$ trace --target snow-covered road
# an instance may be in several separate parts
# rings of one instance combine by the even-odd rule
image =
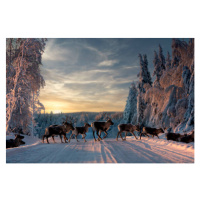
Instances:
[[[104,140],[99,142],[95,142],[89,138],[85,144],[81,139],[79,143],[74,139],[69,143],[60,143],[60,139],[56,138],[57,143],[52,143],[52,139],[49,139],[50,143],[51,144],[41,143],[41,141],[37,141],[33,144],[21,146],[17,148],[9,149],[6,150],[6,162],[9,163],[194,163],[194,144],[187,144],[179,143],[171,141],[167,141],[163,139],[151,138],[142,138],[142,140],[136,140],[132,137],[127,137],[127,141],[121,141],[120,138],[118,142],[113,138],[107,138]]]

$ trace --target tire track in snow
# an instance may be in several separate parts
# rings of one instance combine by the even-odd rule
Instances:
[[[177,151],[172,150],[168,149],[170,148],[165,148],[162,146],[158,146],[154,144],[151,145],[148,143],[140,141],[137,141],[139,142],[134,144],[139,147],[141,152],[142,151],[144,151],[140,148],[142,144],[146,146],[142,148],[147,150],[145,151],[148,152],[152,152],[155,156],[155,154],[159,155],[163,158],[165,158],[167,162],[176,162],[183,163],[187,162],[191,163],[194,162],[194,158],[193,157],[191,158],[192,157],[184,154],[186,153],[181,150],[175,150]],[[129,142],[131,146],[132,143],[133,142]]]
[[[113,139],[108,138],[104,140],[99,142],[95,142],[91,139],[85,143],[81,141],[77,143],[74,139],[69,143],[60,143],[59,139],[55,145],[54,143],[46,144],[39,143],[36,145],[31,145],[25,148],[22,147],[11,149],[6,150],[6,159],[7,163],[170,163],[174,162],[179,163],[194,163],[194,152],[191,148],[188,152],[183,146],[167,145],[166,141],[157,141],[160,139],[148,140],[136,140],[131,138],[127,138],[127,141],[117,141]]]

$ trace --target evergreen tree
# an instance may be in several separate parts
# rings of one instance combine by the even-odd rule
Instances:
[[[137,123],[143,124],[144,114],[144,113],[146,106],[144,99],[142,97],[142,93],[139,93],[137,97]]]
[[[148,69],[148,63],[147,56],[145,53],[143,56],[143,63],[144,65],[143,66],[144,70],[142,71],[146,72],[144,80],[145,82],[150,84],[151,86],[152,84],[152,82],[150,73]]]
[[[151,86],[152,84],[151,78],[148,68],[148,62],[146,54],[144,56],[143,54],[143,59],[141,54],[140,53],[139,56],[138,56],[140,60],[140,73],[138,74],[139,78],[139,80],[138,87],[139,91],[144,93],[145,91],[144,86],[143,88],[144,84],[149,83]]]
[[[159,46],[159,53],[158,57],[160,61],[160,66],[162,73],[165,69],[165,58],[163,54],[163,50],[160,44]]]
[[[137,89],[134,83],[135,82],[133,82],[130,87],[129,90],[129,94],[127,100],[127,101],[123,115],[123,119],[125,123],[130,123],[135,121],[137,119],[133,116],[137,116]]]
[[[158,55],[156,51],[154,51],[154,58],[153,62],[154,66],[153,76],[156,76],[155,82],[159,82],[160,78],[162,74],[162,71],[160,61],[158,57]]]
[[[138,88],[137,103],[136,105],[137,109],[137,122],[139,123],[143,123],[144,114],[145,106],[145,101],[142,97],[142,94],[146,92],[145,89],[144,85],[147,84],[152,85],[152,82],[150,74],[148,68],[148,62],[146,54],[143,55],[143,59],[141,54],[139,54],[140,64],[140,70],[139,77]]]
[[[167,69],[171,67],[171,61],[169,52],[167,52],[166,65],[165,64],[166,68]]]
[[[160,77],[162,76],[163,72],[165,69],[165,63],[166,65],[164,54],[163,56],[163,51],[161,46],[159,44],[159,51],[158,55],[156,51],[154,51],[154,59],[153,61],[154,65],[154,69],[153,76],[157,76],[156,77],[154,84],[154,86],[157,82],[159,84]]]

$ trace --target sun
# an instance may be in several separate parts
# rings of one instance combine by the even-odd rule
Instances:
[[[61,110],[53,110],[53,113],[56,114],[61,113]]]

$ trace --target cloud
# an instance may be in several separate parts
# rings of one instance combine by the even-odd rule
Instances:
[[[100,66],[112,66],[120,61],[117,60],[105,60],[101,62],[97,65]]]
[[[88,38],[82,39],[72,38],[74,39],[67,38],[69,39],[49,39],[47,43],[45,51],[43,55],[43,65],[41,71],[47,85],[40,91],[40,99],[47,109],[61,110],[66,112],[83,110],[92,111],[109,110],[116,111],[123,110],[125,105],[130,85],[132,81],[137,81],[138,79],[137,75],[140,69],[139,64],[138,53],[147,53],[149,64],[149,70],[153,71],[153,50],[151,49],[157,42],[152,45],[153,40],[139,39],[110,39],[106,38],[92,39]]]

